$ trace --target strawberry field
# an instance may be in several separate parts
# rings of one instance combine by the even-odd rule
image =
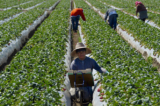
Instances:
[[[145,61],[139,53],[138,53],[131,47],[116,33],[107,26],[106,26],[104,22],[98,14],[92,10],[87,8],[88,7],[89,7],[84,1],[76,0],[76,6],[80,6],[83,7],[86,14],[86,17],[90,17],[90,19],[87,23],[82,21],[83,27],[83,29],[82,29],[86,36],[88,46],[92,49],[94,58],[96,59],[98,63],[101,63],[101,66],[105,67],[110,73],[109,75],[105,75],[102,82],[102,87],[105,91],[105,93],[106,97],[104,99],[108,100],[109,105],[110,104],[117,105],[139,105],[137,104],[146,105],[159,105],[160,103],[159,86],[160,88],[160,77],[158,73],[157,72],[156,68],[152,67],[150,63]],[[89,0],[96,4],[97,4],[96,1]],[[99,8],[101,8],[101,4]]]
[[[127,31],[128,33],[132,34],[132,35],[135,39],[136,40],[140,42],[141,44],[142,45],[150,49],[153,48],[155,51],[154,52],[159,54],[160,53],[160,49],[159,42],[160,44],[159,37],[160,33],[159,29],[157,29],[147,24],[142,24],[144,23],[140,20],[138,20],[129,15],[126,14],[121,11],[117,10],[116,10],[119,16],[118,19],[118,23],[121,27],[122,29]],[[94,6],[100,10],[101,12],[105,14],[106,10],[110,8],[110,7],[102,3],[97,1],[98,0],[86,0],[88,1]]]
[[[69,54],[71,50],[70,46],[75,46],[70,43],[71,32],[70,27],[70,12],[71,6],[74,6],[83,8],[86,19],[85,23],[81,18],[80,23],[86,44],[92,51],[91,55],[101,67],[105,68],[110,73],[102,75],[102,79],[99,85],[100,87],[97,92],[99,92],[99,97],[101,101],[95,100],[107,104],[104,106],[131,105],[158,106],[160,105],[160,75],[158,71],[159,63],[156,67],[152,65],[154,58],[149,57],[145,60],[142,55],[119,35],[118,32],[113,30],[104,20],[94,8],[98,9],[104,15],[111,5],[119,8],[123,8],[123,10],[116,10],[119,16],[118,21],[119,26],[125,31],[130,34],[144,47],[150,49],[154,49],[155,55],[160,55],[160,49],[159,42],[160,36],[160,30],[131,16],[124,13],[124,11],[135,15],[134,0],[89,0],[74,0],[72,5],[70,0],[19,0],[15,1],[11,0],[0,0],[0,20],[10,19],[3,23],[0,23],[0,62],[7,57],[6,61],[8,61],[9,54],[9,50],[4,51],[4,48],[14,49],[10,46],[13,42],[26,39],[24,44],[20,46],[21,49],[15,53],[8,65],[4,68],[0,70],[0,104],[4,106],[28,106],[33,105],[38,106],[42,105],[49,106],[59,106],[64,105],[68,102],[66,98],[65,94],[66,90],[64,82],[65,78],[64,76],[68,70],[70,63],[67,59],[71,59]],[[146,0],[142,0],[148,9],[149,13],[149,19],[153,21],[159,26],[159,8],[158,4],[160,3],[158,0],[154,0],[155,5],[152,5],[150,1]],[[23,38],[25,30],[28,34],[32,33],[32,36],[28,36],[27,38]],[[41,20],[37,20],[45,14],[48,14]],[[34,30],[29,31],[31,26],[35,26]],[[40,22],[37,26],[33,25],[38,21]],[[16,18],[12,16],[19,14]],[[86,2],[90,3],[92,5],[88,5]],[[5,64],[0,63],[1,66]],[[15,44],[19,46],[19,43]]]
[[[4,0],[6,1],[2,0],[0,2],[0,7],[1,9],[4,8],[12,7],[16,5],[17,5],[28,2],[28,1],[32,1],[30,0]]]
[[[1,80],[0,89],[1,93],[0,100],[0,104],[5,105],[52,105],[56,105],[60,103],[59,98],[60,100],[60,97],[57,91],[61,91],[60,85],[63,80],[63,78],[62,74],[65,72],[64,57],[66,51],[65,46],[68,36],[68,28],[69,22],[68,24],[69,17],[68,12],[69,14],[69,2],[63,1],[58,5],[58,6],[56,10],[54,10],[54,13],[50,15],[38,29],[35,34],[29,41],[25,47],[17,54],[10,64],[5,70],[1,72]],[[64,15],[59,15],[62,14]],[[62,18],[65,17],[67,18]]]
[[[123,0],[120,2],[116,0],[99,0],[97,1],[102,1],[110,5],[112,5],[122,9],[122,10],[132,14],[135,14],[136,9],[135,6],[135,1],[138,1],[136,0],[127,0],[129,1]],[[154,4],[152,3],[151,2],[152,6],[147,5],[149,4],[149,2],[145,2],[148,1],[146,0],[144,2],[142,0],[142,3],[144,3],[144,4],[148,10],[148,12],[149,20],[153,21],[158,25],[160,26],[160,23],[159,16],[160,18],[159,9],[158,7],[160,6],[152,5]],[[158,5],[160,4],[160,3],[159,1],[157,4]],[[157,10],[154,10],[155,9]]]

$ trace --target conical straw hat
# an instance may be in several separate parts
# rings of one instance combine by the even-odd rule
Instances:
[[[71,56],[75,57],[76,55],[77,57],[76,50],[85,48],[86,50],[86,54],[90,54],[91,52],[91,50],[89,48],[85,47],[86,46],[82,43],[78,42],[76,45],[75,49],[72,51]]]

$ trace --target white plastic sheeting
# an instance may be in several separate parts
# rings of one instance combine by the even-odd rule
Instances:
[[[71,95],[70,94],[68,91],[70,91],[71,87],[70,82],[68,77],[68,73],[66,76],[66,79],[64,83],[66,85],[65,88],[66,90],[64,94],[66,96],[63,96],[63,100],[68,100],[66,101],[65,101],[65,105],[68,106],[72,106],[70,105],[71,101],[69,100]],[[92,105],[95,106],[106,106],[107,104],[105,101],[103,102],[100,101],[99,96],[99,92],[97,92],[97,90],[101,84],[99,84],[98,88],[97,86],[93,94],[93,98]],[[82,43],[84,43],[86,46],[86,40],[85,42],[84,36],[81,29],[81,28],[80,24],[78,27],[80,35],[80,36]],[[99,78],[98,78],[97,71],[95,70],[94,69],[92,73],[95,80],[96,79],[101,79]],[[97,81],[94,81],[94,84],[97,84]],[[74,8],[76,8],[75,2],[74,4]],[[94,88],[95,87],[91,88],[94,89]],[[88,54],[87,56],[89,56]]]
[[[0,25],[11,20],[12,19],[16,18],[17,17],[23,13],[25,12],[20,12],[22,13],[19,13],[10,17],[3,20],[0,20]],[[30,7],[24,10],[29,10],[34,8],[42,4],[44,2],[40,3],[34,6]],[[55,5],[56,4],[52,5],[55,6]]]
[[[48,9],[50,11],[54,9],[56,5],[60,2],[60,0],[58,1],[52,6]]]
[[[93,93],[93,97],[92,104],[94,106],[107,106],[108,102],[104,101],[101,101],[104,99],[100,99],[100,92],[98,92],[98,90],[101,86],[101,83],[99,83],[97,87],[95,89]],[[92,73],[95,80],[96,79],[100,79],[98,75],[97,76],[97,71],[95,70],[94,69]],[[95,83],[93,84],[97,84],[98,80],[97,80],[93,82]],[[101,90],[104,92],[105,92],[103,89]],[[104,95],[103,97],[105,97]]]
[[[37,26],[47,17],[48,13],[46,10],[43,15],[33,22],[33,24],[29,26],[25,31],[24,29],[21,33],[21,35],[18,39],[17,37],[16,40],[10,40],[8,44],[7,43],[3,49],[2,47],[2,52],[0,52],[0,66],[7,62],[8,59],[15,50],[18,51],[19,51],[23,44],[27,41],[29,37],[29,33],[32,31],[34,31]],[[55,4],[59,4],[57,2],[53,5],[56,6]]]
[[[128,13],[124,11],[123,10],[122,8],[118,8],[114,6],[110,5],[107,6],[110,6],[111,8],[115,8],[113,9],[119,10],[125,13],[126,14],[127,14],[137,19],[138,19],[138,17],[129,13]],[[156,27],[154,28],[160,29],[160,27],[156,24],[153,22],[146,19],[145,22],[146,23],[150,25],[151,26]],[[108,4],[104,3],[102,3],[106,5]],[[100,2],[101,2],[101,1],[100,0]]]
[[[134,37],[130,34],[129,34],[125,31],[120,28],[118,24],[117,28],[117,32],[127,41],[128,41],[129,44],[138,51],[142,54],[146,53],[148,55],[144,56],[143,54],[144,58],[146,58],[150,56],[155,59],[156,59],[159,64],[160,62],[160,58],[157,53],[157,55],[152,54],[154,53],[154,50],[153,49],[149,49],[141,45],[140,42],[134,40]],[[101,17],[103,17],[104,20],[105,14],[101,13],[98,9],[93,6],[93,9],[97,12],[98,12]],[[84,1],[90,6],[92,6],[88,1]]]
[[[40,3],[35,5],[35,6],[30,7],[26,9],[23,10],[29,10],[34,8],[40,5],[46,1],[44,1]]]
[[[8,7],[3,9],[0,9],[1,10],[5,11],[6,10],[12,9],[13,7],[17,7],[20,5],[26,4],[31,2],[33,1],[27,1],[29,2],[22,3],[18,5],[16,5],[12,7]]]
[[[0,20],[0,25],[11,20],[12,19],[16,18],[17,17],[21,14],[25,12],[20,12],[22,13],[19,13],[15,15],[14,15],[11,17],[7,18],[3,20]]]
[[[156,11],[148,10],[146,7],[147,11],[148,11],[155,14],[160,14],[159,12],[154,12]]]
[[[69,91],[70,91],[72,90],[68,76],[68,74],[66,74],[64,85],[66,86],[60,86],[62,87],[66,90],[63,92],[60,91],[59,93],[62,97],[62,100],[61,100],[63,104],[63,105],[67,106],[71,106],[71,95]],[[93,99],[92,104],[94,106],[106,106],[107,104],[105,101],[101,102],[101,100],[99,96],[99,93],[101,92],[97,92],[97,89],[102,85],[100,84],[99,84],[94,91],[93,95]],[[67,59],[71,59],[70,55],[71,53],[71,43],[70,45],[71,41],[70,43],[71,39],[71,35],[70,33],[69,39],[70,40],[67,44],[67,50],[68,50],[66,54],[66,57],[65,62],[67,66],[67,68],[68,70],[71,62],[71,61]],[[80,36],[82,43],[84,43],[86,46],[86,40],[85,42],[84,36],[81,29],[81,28],[80,24],[78,27],[80,35]],[[95,79],[99,79],[100,79],[98,75],[97,76],[97,71],[95,70],[94,69],[92,73],[94,78]],[[97,84],[98,81],[96,80],[94,82],[94,84]],[[75,2],[74,5],[76,8]],[[70,32],[71,32],[71,27],[70,28]],[[91,88],[94,89],[94,87]],[[71,25],[71,23],[69,24]],[[87,56],[89,56],[88,54]],[[68,62],[70,63],[67,63]]]
[[[70,92],[69,92],[71,87],[70,82],[68,75],[67,73],[65,78],[64,85],[66,86],[60,86],[65,89],[62,93],[62,91],[59,91],[59,93],[62,97],[61,102],[62,100],[62,105],[69,106],[71,106],[71,97]]]
[[[71,87],[70,85],[70,81],[68,75],[69,74],[66,74],[65,81],[64,80],[64,85],[60,85],[62,86],[60,87],[64,89],[64,91],[60,91],[58,92],[61,97],[62,97],[61,102],[62,100],[62,105],[69,106],[71,106],[71,96],[69,92]],[[66,70],[69,70],[71,62],[71,30],[72,28],[71,21],[70,19],[69,25],[69,29],[68,42],[66,44],[66,49],[67,51],[65,55],[65,60],[64,61],[66,66]],[[51,8],[48,9],[51,10],[55,7]],[[57,4],[59,2],[58,0]],[[70,8],[71,10],[71,7]]]
[[[68,42],[66,44],[66,49],[67,51],[65,55],[65,60],[64,60],[67,68],[66,69],[66,70],[70,70],[69,69],[71,62],[71,23],[70,21],[69,29]]]
[[[100,92],[97,92],[98,88],[102,85],[100,83],[96,88],[93,93],[93,97],[92,104],[94,106],[106,106],[107,104],[105,101],[101,102],[100,95],[99,97]],[[86,40],[85,42],[84,36],[81,29],[81,26],[78,26],[79,31],[82,42],[82,43],[86,45]],[[92,74],[94,78],[95,79],[100,79],[98,75],[96,70],[93,69]],[[94,85],[97,84],[98,80],[95,80],[94,81]],[[87,55],[89,57],[93,57],[88,55]],[[94,87],[91,88],[94,89]]]

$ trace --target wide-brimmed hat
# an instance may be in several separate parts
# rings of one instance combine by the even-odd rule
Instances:
[[[72,51],[71,56],[75,57],[76,56],[77,56],[76,50],[85,48],[86,50],[86,54],[90,54],[91,52],[91,50],[89,48],[85,47],[86,46],[82,43],[78,42],[76,45],[74,50]]]

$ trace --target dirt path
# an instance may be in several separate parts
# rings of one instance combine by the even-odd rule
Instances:
[[[80,37],[79,32],[78,30],[77,33],[76,33],[72,31],[72,36],[71,34],[72,38],[72,47],[71,45],[72,49],[72,52],[74,50],[77,43],[81,41],[79,41]],[[71,2],[71,10],[73,10],[74,9],[73,0]],[[70,60],[72,60],[76,59],[72,57],[72,59]]]
[[[77,43],[81,41],[79,41],[80,38],[80,36],[77,30],[77,33],[76,33],[72,31],[72,52],[74,50]],[[73,60],[76,58],[72,57],[72,61]]]
[[[80,37],[79,33],[77,33],[73,32],[72,39],[73,42],[72,45],[74,51],[76,45],[79,41],[79,37]]]

